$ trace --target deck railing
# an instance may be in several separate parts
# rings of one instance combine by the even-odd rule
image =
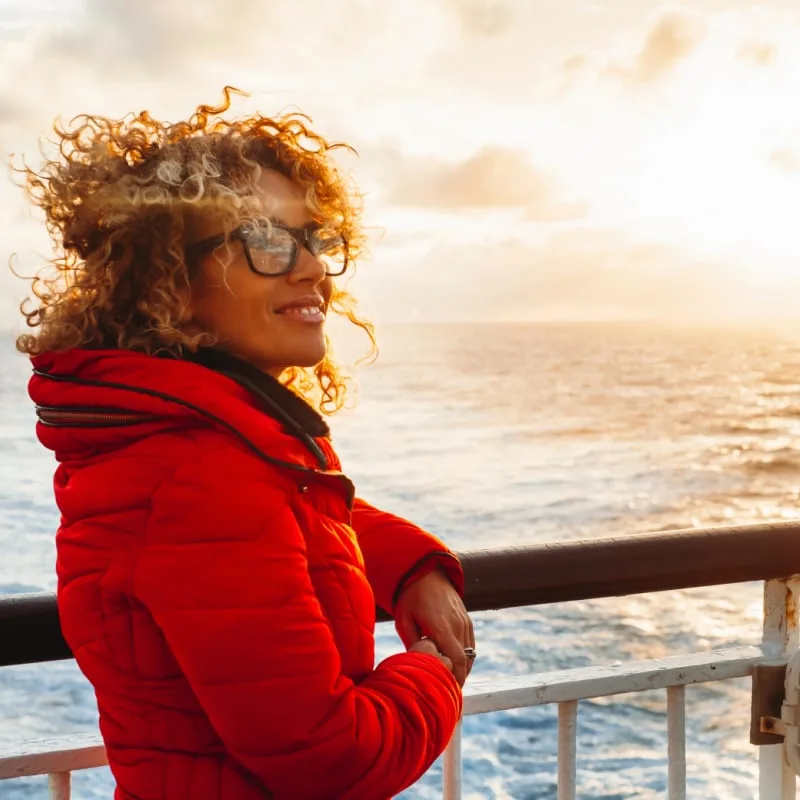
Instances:
[[[657,660],[632,662],[618,666],[582,668],[474,682],[465,692],[465,715],[547,704],[558,705],[558,800],[573,800],[576,796],[576,724],[580,700],[658,688],[667,692],[668,797],[672,800],[686,798],[685,725],[685,685],[754,675],[753,720],[742,719],[739,724],[751,727],[751,741],[759,745],[759,800],[794,800],[796,795],[795,752],[794,706],[781,703],[785,665],[798,648],[797,596],[800,589],[800,522],[688,530],[461,554],[466,578],[466,604],[474,611],[754,581],[764,581],[764,622],[761,646],[743,646],[703,653],[680,654]],[[51,594],[0,596],[0,666],[65,659],[72,656],[61,635],[55,599]],[[51,798],[69,800],[71,771],[105,765],[105,753],[98,734],[84,734],[40,742],[30,742],[0,749],[0,780],[32,775],[49,774]],[[461,730],[459,726],[444,758],[444,797],[453,800],[462,797]]]

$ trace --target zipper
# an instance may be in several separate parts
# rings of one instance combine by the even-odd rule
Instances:
[[[315,476],[336,479],[336,483],[343,488],[348,509],[352,511],[355,495],[355,487],[351,480],[339,470],[317,470],[273,457],[262,450],[234,425],[196,404],[153,389],[131,386],[123,383],[63,375],[56,375],[34,368],[34,373],[37,377],[59,383],[110,389],[114,389],[169,402],[190,410],[219,426],[234,436],[259,458],[269,464],[288,470],[296,475]],[[79,427],[97,425],[89,418],[105,416],[105,427],[129,425],[159,419],[156,415],[118,413],[112,410],[102,411],[96,409],[37,407],[37,415],[42,425],[59,426],[57,419],[47,416],[51,414],[64,414],[81,415],[78,419],[66,420],[59,423],[63,426]],[[109,416],[126,417],[120,421],[108,420]]]
[[[36,410],[37,418],[42,424],[54,426],[65,425],[91,426],[95,425],[102,426],[109,426],[133,424],[141,422],[151,421],[156,418],[151,414],[137,413],[127,413],[123,412],[76,409],[50,408],[37,406]]]
[[[39,422],[50,427],[115,427],[124,426],[151,421],[158,419],[155,415],[143,413],[129,412],[104,411],[87,409],[71,409],[36,406],[36,412]],[[306,470],[310,478],[319,477],[323,479],[334,479],[342,486],[348,509],[352,509],[355,495],[355,488],[350,479],[340,470]],[[307,486],[301,486],[301,491],[307,490]]]

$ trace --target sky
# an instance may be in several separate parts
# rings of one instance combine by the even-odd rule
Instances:
[[[37,161],[39,142],[55,118],[90,112],[113,116],[144,109],[173,120],[185,118],[198,104],[218,101],[224,84],[236,85],[252,95],[235,101],[234,112],[303,110],[326,137],[351,143],[360,154],[341,161],[364,191],[371,247],[350,286],[376,321],[650,320],[707,323],[794,321],[800,295],[800,6],[797,0],[704,0],[668,5],[642,0],[316,0],[194,0],[190,3],[149,0],[0,0],[0,151]],[[41,267],[50,251],[43,227],[8,174],[0,180],[0,261],[15,255],[16,269],[30,273]],[[27,285],[4,269],[0,275],[0,323],[14,324]]]

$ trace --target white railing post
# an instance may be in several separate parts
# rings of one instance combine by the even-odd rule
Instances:
[[[463,777],[462,770],[462,723],[460,720],[444,754],[443,771],[443,800],[461,800],[462,796]]]
[[[558,785],[557,794],[558,800],[575,800],[576,796],[577,750],[577,725],[578,701],[572,701],[558,703]]]
[[[49,789],[49,800],[70,800],[71,796],[71,772],[51,773],[48,777]]]
[[[800,580],[796,577],[786,580],[774,579],[766,581],[764,587],[764,616],[762,646],[765,664],[776,664],[785,663],[798,646],[797,596]],[[759,800],[796,800],[796,776],[785,760],[783,744],[764,745],[759,748]]]
[[[669,800],[686,800],[686,727],[685,704],[685,685],[667,687],[668,744],[668,794]]]

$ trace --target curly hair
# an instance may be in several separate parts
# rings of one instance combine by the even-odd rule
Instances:
[[[328,154],[347,145],[329,142],[306,126],[312,120],[298,112],[270,118],[258,114],[242,119],[228,120],[221,116],[231,108],[231,94],[244,94],[233,87],[224,87],[224,101],[217,106],[200,105],[188,120],[174,123],[158,121],[145,111],[118,119],[83,114],[70,122],[71,127],[54,124],[58,154],[35,171],[25,164],[18,168],[29,200],[44,212],[47,229],[57,252],[48,265],[56,275],[32,277],[32,293],[38,301],[29,311],[30,297],[20,306],[28,326],[39,330],[17,337],[17,350],[30,355],[76,348],[122,348],[151,354],[168,353],[178,356],[217,343],[211,332],[194,333],[182,328],[187,294],[196,268],[186,256],[185,246],[202,220],[214,219],[227,235],[250,213],[257,213],[253,191],[261,168],[275,169],[304,189],[307,207],[317,217],[339,228],[347,250],[339,255],[353,262],[363,248],[360,196],[345,182]],[[313,369],[290,368],[280,378],[286,385],[315,402],[322,412],[333,413],[344,405],[348,379],[334,362],[330,348],[324,360]],[[336,286],[329,307],[363,330],[371,342],[369,358],[377,354],[373,325],[356,314],[354,297]]]

